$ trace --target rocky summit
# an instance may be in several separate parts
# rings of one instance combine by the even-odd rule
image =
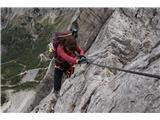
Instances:
[[[53,113],[69,113],[73,112],[84,113],[108,113],[113,112],[118,113],[137,112],[141,113],[150,112],[160,112],[160,79],[157,77],[151,77],[123,72],[118,70],[105,67],[101,67],[96,65],[109,66],[137,72],[150,74],[160,76],[160,8],[52,8],[2,8],[1,11],[1,47],[2,57],[1,70],[2,68],[1,85],[2,92],[1,99],[1,108],[2,112],[12,112]],[[85,51],[85,56],[96,64],[86,64],[76,65],[74,73],[70,78],[64,79],[60,92],[60,96],[56,98],[53,92],[54,59],[49,59],[47,52],[47,45],[52,41],[54,32],[66,30],[70,28],[75,20],[76,20],[79,26],[78,35],[78,41],[80,45]]]

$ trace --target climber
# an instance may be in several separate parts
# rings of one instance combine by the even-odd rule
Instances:
[[[57,37],[57,38],[59,41],[59,42],[57,46],[55,51],[56,55],[55,60],[55,65],[54,82],[54,92],[57,98],[58,95],[59,97],[59,93],[61,86],[61,82],[63,74],[64,72],[68,78],[69,77],[73,74],[74,70],[74,65],[76,64],[80,64],[86,60],[86,57],[84,56],[84,52],[75,39],[75,37],[70,33],[72,32],[64,32],[62,33],[56,33]]]

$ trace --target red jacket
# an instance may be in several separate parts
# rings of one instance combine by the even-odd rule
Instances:
[[[58,44],[57,51],[58,59],[61,61],[67,61],[69,63],[73,65],[74,64],[76,64],[77,59],[75,54],[72,53],[68,51],[65,51],[63,46],[59,45]],[[80,55],[84,55],[84,52],[82,48],[77,44],[77,51]]]

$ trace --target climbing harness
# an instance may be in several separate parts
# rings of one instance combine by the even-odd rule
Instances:
[[[99,67],[112,69],[115,70],[122,71],[128,73],[140,75],[150,77],[156,78],[160,79],[160,75],[158,75],[146,73],[133,71],[120,68],[113,67],[105,65],[98,64],[93,62],[92,60],[88,59],[85,60],[87,61],[83,63],[85,63],[94,65]]]

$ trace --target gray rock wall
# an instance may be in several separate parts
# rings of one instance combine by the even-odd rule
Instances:
[[[78,16],[77,21],[79,25],[79,42],[80,44],[84,49],[86,51],[89,49],[96,38],[98,34],[101,29],[101,28],[107,19],[110,17],[114,10],[114,8],[81,8],[80,11],[79,18]]]
[[[105,68],[100,68],[96,66],[92,65],[82,65],[76,67],[75,73],[71,79],[67,79],[64,83],[61,90],[60,97],[57,101],[54,108],[54,112],[160,112],[160,94],[160,83],[159,79],[136,75],[115,71],[109,70]],[[150,14],[153,17],[149,17],[146,15],[141,13],[145,20],[137,20],[137,18],[128,14],[134,15],[132,13],[139,14],[139,11],[143,11],[144,13],[148,13],[148,11],[152,11],[152,9],[116,9],[112,15],[105,23],[101,29],[96,39],[87,53],[88,57],[90,57],[96,63],[118,67],[123,67],[126,69],[143,72],[155,74],[159,75],[160,71],[160,47],[159,30],[155,30],[150,23],[147,24],[146,20],[159,18],[157,13],[155,18]]]
[[[158,8],[108,8],[80,8],[78,13],[78,9],[68,10],[73,14],[69,17],[72,21],[76,17],[80,28],[79,31],[79,41],[81,45],[86,51],[86,56],[91,59],[96,63],[116,67],[153,74],[160,75],[160,31],[159,27],[160,21],[160,13]],[[74,73],[71,78],[65,80],[60,91],[60,96],[57,100],[52,92],[53,84],[52,78],[54,71],[51,63],[45,78],[41,82],[37,89],[35,99],[32,103],[27,112],[98,112],[143,112],[160,112],[160,80],[155,78],[131,74],[109,69],[105,68],[101,68],[97,66],[88,64],[77,65]],[[55,14],[59,14],[65,13],[66,9],[58,10],[54,8]],[[60,21],[59,28],[68,28],[66,27],[62,27]],[[68,26],[72,23],[67,23],[66,26]]]
[[[96,36],[101,28],[101,27],[107,18],[109,18],[110,14],[112,13],[113,9],[81,9],[80,7],[79,12],[76,12],[73,17],[76,17],[77,21],[79,25],[79,39],[78,37],[79,42],[82,46],[83,47],[87,49],[90,47]],[[52,90],[49,90],[53,87],[53,80],[46,80],[44,79],[42,83],[37,92],[37,94],[35,100],[32,105],[33,106],[37,105],[39,101],[40,100],[45,96]],[[93,30],[93,26],[95,23],[95,27]],[[54,77],[50,78],[48,79],[54,79],[52,78]],[[50,89],[45,89],[46,87]],[[88,16],[86,15],[90,15],[90,16],[87,17]],[[87,20],[86,17],[89,18]],[[46,82],[48,81],[50,82],[48,83]],[[35,107],[31,107],[32,109]],[[95,17],[98,16],[97,18]],[[85,42],[86,44],[83,43]],[[30,108],[29,111],[31,110]],[[42,107],[41,109],[43,109]],[[88,36],[90,37],[87,37]],[[42,92],[39,92],[40,91]],[[37,109],[36,110],[37,112]]]

